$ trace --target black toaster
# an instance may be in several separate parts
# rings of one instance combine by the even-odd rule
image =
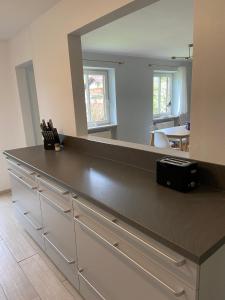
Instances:
[[[170,157],[166,157],[157,161],[157,183],[161,185],[166,186],[179,191],[184,192],[188,192],[196,188],[199,184],[199,175],[198,166],[197,162],[193,162],[177,158]]]

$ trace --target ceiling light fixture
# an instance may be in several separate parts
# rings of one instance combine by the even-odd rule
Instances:
[[[188,45],[189,49],[189,55],[185,57],[177,57],[175,56],[171,57],[172,60],[181,59],[189,60],[193,59],[193,50],[194,44],[190,44]]]

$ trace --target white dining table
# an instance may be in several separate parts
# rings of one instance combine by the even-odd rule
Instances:
[[[183,149],[183,140],[186,139],[189,143],[190,134],[190,130],[187,130],[186,126],[185,125],[181,126],[177,126],[168,128],[159,129],[151,132],[154,134],[156,132],[162,132],[171,140],[179,140],[180,148],[182,151]],[[154,144],[154,140],[153,138],[153,142]]]

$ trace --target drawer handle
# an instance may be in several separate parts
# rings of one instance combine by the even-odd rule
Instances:
[[[68,213],[71,212],[71,209],[67,208],[69,209],[65,209],[63,208],[48,197],[42,192],[44,191],[38,191],[38,193],[50,203],[55,207],[57,208],[64,213]]]
[[[148,271],[139,264],[134,260],[128,256],[128,255],[121,251],[118,247],[119,247],[119,243],[114,243],[113,246],[119,253],[132,263],[143,272],[148,276],[152,278],[159,283],[164,287],[170,291],[174,296],[179,297],[180,297],[185,294],[185,292],[183,288],[179,290],[175,290],[168,285],[153,274]]]
[[[37,175],[39,181],[43,183],[58,193],[62,194],[60,195],[65,195],[69,193],[69,191],[62,189],[61,189],[57,186],[48,181],[43,179],[39,174],[38,177]]]
[[[38,226],[35,224],[34,223],[29,217],[29,212],[24,212],[23,214],[26,219],[34,229],[38,231],[42,230],[42,227],[40,226]]]
[[[174,264],[179,267],[182,266],[186,263],[186,260],[183,258],[179,260],[177,260],[171,257],[165,253],[161,251],[155,247],[146,242],[145,241],[129,231],[122,227],[116,223],[116,219],[112,220],[109,219],[102,214],[96,211],[90,207],[79,201],[74,197],[72,198],[79,204],[90,211],[103,219],[109,223],[114,225],[117,228],[121,230],[127,234],[155,252],[162,256],[166,259]]]
[[[34,171],[30,171],[22,167],[21,164],[18,163],[19,168],[25,173],[29,175],[33,175],[36,173]]]
[[[30,224],[34,229],[38,231],[42,229],[42,227],[40,226],[36,226],[36,224],[34,224],[34,223],[28,216],[29,212],[28,211],[24,211],[24,212],[17,206],[15,206],[15,207],[20,214],[25,217],[25,218]],[[13,203],[14,203],[18,202],[14,200]]]
[[[69,264],[74,264],[75,262],[74,260],[70,260],[66,257],[65,256],[51,241],[47,238],[47,234],[49,233],[46,233],[42,234],[43,238],[51,245],[64,260]]]
[[[24,181],[22,176],[19,176],[14,173],[14,171],[13,173],[11,169],[8,169],[8,172],[19,181],[21,182],[30,189],[32,190],[36,190],[38,188],[35,186],[33,186],[28,183],[25,181]]]
[[[78,274],[85,282],[88,286],[90,286],[93,291],[98,295],[100,299],[105,300],[107,299],[105,298],[104,298],[98,290],[89,282],[83,274],[82,274],[84,270],[82,269],[81,268],[78,272]]]
[[[30,171],[27,169],[23,168],[19,162],[15,162],[9,159],[9,158],[5,158],[9,161],[9,163],[17,167],[23,171],[25,173],[29,175],[33,175],[36,173],[34,171]]]
[[[24,215],[25,212],[22,211],[21,208],[20,208],[17,206],[15,206],[16,210],[22,215]],[[18,201],[13,201],[13,203],[16,203]]]
[[[8,158],[6,158],[10,164],[16,166],[17,168],[20,164],[17,162],[13,161]]]
[[[182,296],[185,292],[184,289],[176,290],[175,290],[171,287],[165,283],[153,274],[144,268],[134,260],[127,255],[118,248],[119,247],[119,243],[116,243],[112,244],[103,237],[96,232],[87,225],[80,220],[79,221],[79,216],[75,216],[74,219],[75,221],[86,229],[90,232],[96,236],[109,246],[115,250],[121,255],[131,262],[133,264],[148,276],[157,282],[175,296],[178,297]]]

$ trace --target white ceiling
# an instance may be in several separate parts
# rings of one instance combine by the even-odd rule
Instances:
[[[188,44],[193,42],[193,4],[194,0],[160,0],[160,1],[120,19],[87,34],[82,37],[82,44],[83,50],[92,52],[113,53],[135,56],[162,58],[170,58],[173,56],[188,56]]]
[[[46,11],[61,0],[0,0],[0,40],[8,39],[14,36],[18,32],[28,25],[35,19],[40,15]]]

